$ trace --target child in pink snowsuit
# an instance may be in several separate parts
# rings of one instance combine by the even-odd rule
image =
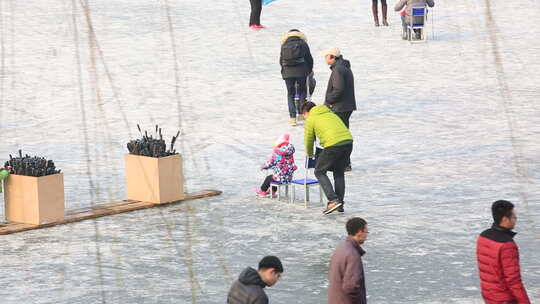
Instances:
[[[261,169],[273,169],[273,174],[267,176],[260,188],[256,190],[257,195],[262,196],[267,196],[272,181],[284,183],[288,183],[292,180],[294,172],[298,168],[295,164],[293,155],[295,151],[294,147],[290,142],[290,134],[283,134],[275,141],[273,152],[271,156],[262,167]]]

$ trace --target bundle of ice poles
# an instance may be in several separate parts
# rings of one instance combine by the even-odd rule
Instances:
[[[36,157],[38,156],[31,157],[27,154],[23,156],[22,152],[19,148],[19,153],[18,157],[13,157],[11,154],[9,155],[10,159],[5,163],[4,167],[11,166],[11,173],[13,174],[38,177],[49,175],[56,174],[61,172],[61,170],[56,170],[55,164],[52,160],[48,160],[43,157]]]
[[[167,145],[164,139],[163,140],[162,130],[157,124],[155,128],[154,138],[151,134],[150,137],[145,129],[144,135],[138,123],[137,127],[140,134],[141,138],[129,141],[127,147],[130,154],[152,157],[164,157],[172,155],[177,154],[177,153],[174,147],[176,141],[180,134],[179,130],[176,135],[172,137],[170,144],[169,149],[167,149]]]

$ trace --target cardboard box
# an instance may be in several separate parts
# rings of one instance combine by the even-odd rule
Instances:
[[[157,203],[162,203],[182,200],[185,196],[184,191],[184,184],[182,158],[180,154],[159,158],[150,157],[127,154],[125,156],[125,170],[127,197],[129,200],[133,200]]]
[[[31,224],[41,224],[53,222],[64,219],[64,184],[63,173],[37,177],[11,174],[5,181],[5,191],[4,195],[5,203],[5,216],[7,221]]]

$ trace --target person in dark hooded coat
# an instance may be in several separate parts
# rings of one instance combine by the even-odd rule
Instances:
[[[343,58],[342,54],[338,48],[332,48],[322,52],[326,63],[329,65],[332,72],[329,79],[324,104],[334,112],[338,116],[339,116],[347,128],[349,128],[349,120],[353,111],[357,110],[355,96],[354,77],[351,69],[351,65],[349,61]],[[351,171],[351,167],[350,160],[348,160],[348,165],[345,171]]]
[[[313,59],[307,41],[305,34],[296,29],[292,29],[281,39],[281,49],[279,62],[281,67],[281,73],[286,85],[289,114],[289,124],[295,126],[298,119],[302,119],[299,109],[306,99],[307,91],[306,81],[308,76],[312,75],[313,65]],[[298,99],[298,104],[295,104],[295,94],[299,94]]]
[[[242,271],[238,279],[232,285],[227,298],[227,304],[268,304],[269,300],[264,290],[265,286],[273,286],[278,280],[283,272],[283,267],[281,261],[276,256],[265,256],[259,263],[258,271],[248,266]]]
[[[349,61],[343,58],[339,49],[337,48],[332,48],[323,52],[326,63],[329,65],[332,72],[329,79],[324,104],[331,109],[334,113],[340,117],[349,129],[349,119],[353,111],[357,110],[355,97],[354,78]]]

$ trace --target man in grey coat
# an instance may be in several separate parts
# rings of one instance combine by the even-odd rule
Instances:
[[[369,232],[366,220],[356,217],[348,220],[346,226],[348,237],[338,245],[331,258],[330,264],[329,275],[328,304],[363,304],[367,303],[365,283],[362,256],[366,253],[360,246],[367,238]]]
[[[238,279],[232,285],[228,295],[227,302],[229,304],[268,304],[269,302],[268,298],[263,289],[267,286],[273,286],[279,279],[283,270],[282,262],[276,256],[265,256],[259,263],[258,270],[248,267],[242,271]]]

